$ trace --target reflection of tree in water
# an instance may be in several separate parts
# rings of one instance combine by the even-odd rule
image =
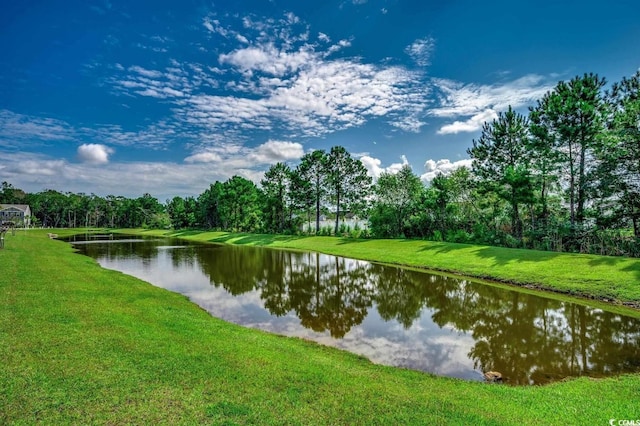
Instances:
[[[386,321],[397,319],[407,330],[419,318],[425,301],[430,290],[430,286],[439,285],[443,277],[400,268],[373,264],[370,269],[370,277],[375,290],[375,299],[380,316]]]
[[[630,317],[615,315],[599,310],[593,309],[591,313],[598,323],[593,330],[595,335],[593,351],[590,361],[592,362],[592,370],[599,373],[620,373],[632,371],[640,371],[640,321]],[[617,347],[619,351],[611,351],[610,347]]]
[[[308,262],[316,270],[312,281],[300,280],[292,283],[297,290],[293,293],[297,296],[292,299],[292,306],[301,320],[301,324],[306,327],[318,332],[329,330],[332,337],[341,338],[355,325],[360,324],[366,316],[368,308],[372,306],[372,288],[368,285],[367,272],[367,263],[336,257],[328,257],[329,261],[325,263],[321,262],[322,256],[316,255],[315,261]]]
[[[136,239],[136,241],[128,241],[120,242],[116,239],[103,241],[97,240],[92,240],[87,244],[81,244],[74,246],[77,250],[84,254],[94,258],[103,258],[110,261],[115,261],[123,258],[142,259],[143,264],[149,264],[157,255],[157,249],[158,243],[153,240],[148,240]]]
[[[298,253],[249,247],[239,247],[229,246],[219,250],[205,250],[197,252],[198,261],[203,271],[215,286],[221,286],[234,296],[257,289],[266,309],[273,315],[282,316],[293,310],[300,319],[303,326],[319,332],[328,330],[333,337],[343,337],[353,326],[362,323],[372,302],[372,290],[368,282],[366,270],[369,263],[311,253]]]
[[[215,246],[215,249],[200,250],[196,252],[198,262],[202,270],[209,278],[212,284],[217,287],[221,286],[232,295],[239,295],[254,290],[257,286],[265,277],[265,264],[264,255],[265,249],[252,247],[230,246]]]
[[[638,371],[640,367],[637,363],[640,358],[640,321],[595,309],[512,291],[506,291],[492,286],[462,282],[456,287],[446,285],[435,288],[427,303],[434,311],[433,320],[441,326],[449,324],[460,330],[469,330],[476,342],[469,355],[474,360],[475,368],[485,371],[494,370],[502,372],[510,384],[540,384],[566,377],[585,374],[598,375],[610,371]],[[625,359],[630,360],[626,369]],[[438,290],[447,288],[444,292]]]
[[[361,324],[374,302],[381,317],[387,321],[395,319],[408,329],[429,309],[434,323],[441,327],[449,326],[472,336],[475,342],[468,355],[480,371],[499,370],[511,384],[544,383],[569,376],[588,374],[593,376],[640,371],[640,320],[566,302],[549,299],[496,287],[409,270],[313,253],[298,253],[260,248],[229,246],[207,246],[165,251],[174,265],[190,264],[196,260],[213,285],[222,287],[234,296],[255,290],[259,291],[265,307],[272,315],[281,316],[293,311],[298,315],[303,326],[319,332],[328,331],[333,337],[342,338],[352,327]],[[92,257],[105,257],[114,261],[120,258],[140,258],[145,268],[158,256],[157,241],[117,244],[89,244],[77,247]]]
[[[271,250],[265,253],[267,257],[265,264],[266,270],[265,278],[259,285],[261,293],[260,296],[264,303],[266,309],[273,315],[282,316],[288,313],[292,308],[290,291],[292,284],[296,279],[296,266],[302,263],[298,259],[303,258],[304,254],[277,250]]]

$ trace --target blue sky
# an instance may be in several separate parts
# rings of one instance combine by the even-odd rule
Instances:
[[[523,112],[559,81],[592,71],[612,82],[631,75],[640,67],[640,4],[636,1],[595,2],[591,1],[454,1],[352,0],[330,1],[115,1],[32,1],[2,2],[0,18],[0,179],[32,193],[43,189],[136,197],[148,192],[160,199],[201,194],[215,180],[223,181],[236,174],[258,182],[268,166],[280,160],[294,166],[305,152],[340,145],[359,158],[374,177],[408,163],[426,182],[437,172],[470,163],[466,151],[484,123],[511,105]]]

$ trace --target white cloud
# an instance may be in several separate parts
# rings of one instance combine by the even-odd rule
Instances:
[[[45,141],[50,141],[73,140],[76,135],[70,125],[63,121],[50,118],[37,117],[18,114],[8,110],[0,110],[0,143],[5,141],[10,144],[16,144],[17,142],[24,141],[32,144],[34,139]]]
[[[440,106],[430,109],[429,115],[446,118],[469,117],[465,120],[458,120],[446,124],[437,132],[441,134],[456,133],[462,131],[474,131],[479,129],[483,118],[489,117],[493,114],[507,109],[509,105],[516,109],[533,104],[554,87],[555,83],[548,78],[532,74],[511,81],[490,85],[465,84],[445,79],[432,79],[439,101]]]
[[[425,173],[420,177],[423,182],[429,182],[439,174],[448,175],[460,167],[464,167],[471,168],[473,160],[467,159],[456,161],[452,163],[449,159],[443,159],[436,161],[430,159],[425,162]]]
[[[135,131],[124,130],[120,125],[105,125],[93,128],[81,128],[76,131],[83,139],[88,140],[98,141],[102,144],[124,146],[134,146],[140,148],[163,149],[172,144],[175,140],[178,133],[183,140],[188,140],[197,136],[191,134],[185,129],[179,129],[177,123],[169,123],[161,121]]]
[[[485,122],[489,122],[497,118],[498,114],[492,109],[488,109],[473,116],[465,121],[457,121],[443,126],[436,132],[439,134],[456,134],[462,132],[473,132],[481,129]]]
[[[429,36],[429,38],[416,39],[413,43],[405,48],[405,52],[416,62],[416,64],[422,67],[430,65],[430,58],[435,46],[435,40]]]
[[[226,38],[230,35],[231,31],[221,26],[220,22],[216,19],[212,19],[209,17],[205,17],[203,20],[203,24],[208,31],[212,33],[216,33]]]
[[[213,182],[226,180],[236,174],[258,183],[263,176],[263,170],[243,168],[233,161],[217,163],[214,168],[209,164],[180,164],[169,162],[148,162],[132,161],[125,164],[117,163],[109,163],[98,167],[89,163],[71,163],[43,155],[22,153],[23,154],[7,154],[0,157],[0,174],[15,186],[28,192],[39,192],[45,189],[86,193],[89,187],[93,193],[102,196],[113,194],[134,198],[148,192],[161,201],[177,196],[198,196]]]
[[[158,71],[152,70],[148,70],[142,67],[138,66],[131,66],[133,67],[129,67],[129,71],[134,72],[142,76],[149,78],[160,78],[162,75],[162,73]]]
[[[209,18],[205,18],[204,20],[203,18],[203,24],[210,32],[214,32],[215,30]]]
[[[218,162],[222,160],[219,154],[212,152],[202,152],[187,157],[183,160],[188,163],[205,163]]]
[[[419,118],[423,114],[427,100],[423,93],[418,96],[411,92],[418,83],[418,75],[400,67],[385,67],[361,63],[351,60],[325,60],[322,53],[315,52],[310,48],[301,48],[293,52],[277,51],[273,44],[263,46],[236,50],[229,54],[220,56],[221,62],[240,70],[244,78],[229,85],[229,89],[241,92],[249,92],[252,96],[221,96],[195,95],[188,98],[189,107],[185,114],[192,123],[201,123],[212,128],[269,129],[277,125],[283,126],[291,130],[294,136],[318,136],[338,130],[361,125],[373,117],[386,117],[392,125],[408,131],[417,131],[423,123]]]
[[[105,164],[109,162],[109,155],[113,154],[114,150],[107,146],[99,144],[83,144],[78,147],[77,152],[78,158],[83,162],[93,164]]]
[[[244,169],[253,169],[257,166],[268,165],[283,161],[296,160],[302,157],[304,153],[303,146],[298,143],[286,141],[278,141],[270,140],[254,148],[246,147],[238,144],[228,143],[223,145],[208,147],[203,151],[184,158],[185,163],[212,163],[228,165]]]
[[[305,47],[301,48],[297,51],[291,52],[277,49],[273,44],[269,44],[256,47],[249,47],[235,50],[228,54],[221,54],[218,59],[221,65],[229,64],[238,68],[249,75],[254,71],[259,71],[276,76],[280,76],[297,71],[299,69],[311,59],[312,53]]]
[[[405,155],[401,155],[402,163],[394,163],[386,167],[381,167],[382,163],[380,159],[371,157],[368,155],[364,155],[359,159],[367,170],[369,175],[376,181],[382,173],[395,174],[399,172],[402,167],[409,164],[409,163]]]
[[[424,124],[430,89],[423,81],[421,72],[412,71],[400,66],[366,63],[360,58],[331,59],[335,53],[351,45],[349,39],[332,43],[328,34],[320,33],[315,41],[309,41],[309,26],[292,14],[286,14],[280,19],[259,20],[254,17],[241,18],[245,27],[241,33],[211,17],[204,18],[203,23],[212,37],[225,37],[221,46],[232,46],[219,54],[217,67],[171,61],[170,66],[161,71],[150,70],[139,66],[131,66],[112,81],[117,90],[129,96],[161,99],[172,106],[172,116],[167,121],[188,126],[192,133],[198,132],[203,140],[212,134],[232,135],[247,139],[246,132],[254,130],[275,132],[285,130],[286,138],[315,137],[362,125],[368,121],[382,118],[391,126],[409,132],[418,132]],[[200,149],[207,152],[207,144],[203,143]],[[427,52],[423,45],[417,52]]]
[[[269,164],[277,162],[298,159],[304,155],[304,151],[302,145],[298,143],[283,141],[271,141],[271,140],[257,147],[249,156],[249,158],[257,163]]]
[[[18,153],[16,154],[5,154],[0,157],[0,170],[3,176],[9,179],[13,185],[21,189],[27,189],[21,187],[20,183],[31,178],[35,177],[40,180],[43,184],[66,174],[68,163],[63,160],[49,159],[36,154]]]

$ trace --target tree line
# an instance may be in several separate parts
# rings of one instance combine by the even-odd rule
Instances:
[[[361,162],[351,156],[344,147],[337,146],[328,151],[318,150],[305,154],[295,168],[277,162],[268,169],[259,185],[239,176],[213,184],[197,197],[175,197],[163,204],[149,194],[133,199],[110,195],[104,198],[95,195],[63,193],[51,190],[29,195],[4,181],[0,202],[30,204],[36,223],[45,226],[204,228],[238,232],[305,233],[385,238],[399,237],[612,255],[640,256],[640,71],[606,88],[606,80],[592,73],[577,76],[569,81],[561,81],[523,115],[510,108],[483,126],[480,136],[473,141],[468,153],[473,162],[471,168],[460,168],[448,175],[441,174],[425,185],[407,164],[397,173],[382,173],[374,184]],[[352,229],[344,225],[342,220],[353,216],[367,219],[365,227]],[[321,227],[322,216],[334,219],[331,228]]]
[[[606,90],[606,80],[594,74],[579,75],[567,82],[561,81],[531,107],[526,115],[509,108],[495,119],[484,124],[480,136],[467,151],[473,161],[471,170],[460,169],[449,176],[438,176],[425,189],[407,167],[397,175],[382,175],[375,186],[376,200],[369,218],[374,235],[417,237],[547,250],[585,252],[612,255],[639,256],[640,218],[640,71],[633,76],[614,83]]]

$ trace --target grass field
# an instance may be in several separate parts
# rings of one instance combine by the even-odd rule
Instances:
[[[255,330],[247,329],[215,319],[180,295],[160,289],[129,276],[100,268],[92,259],[74,254],[70,245],[47,238],[45,231],[28,231],[6,236],[6,246],[0,253],[0,424],[458,424],[607,425],[610,419],[638,419],[639,411],[640,375],[628,375],[605,379],[579,378],[542,387],[512,387],[436,377],[424,373],[375,365],[355,355],[296,339],[280,337]],[[344,250],[343,255],[360,248],[355,257],[378,256],[381,249],[397,256],[386,260],[409,264],[439,254],[438,244],[418,242],[331,241],[327,239],[283,239],[279,237],[218,234],[193,234],[192,238],[308,249],[310,244],[323,251]],[[460,258],[472,253],[496,268],[538,262],[544,266],[543,260],[520,261],[505,254],[488,255],[487,248],[461,246],[459,250],[442,250],[443,254]],[[600,271],[609,270],[638,283],[636,264],[586,257],[582,261]],[[610,292],[621,300],[635,300],[632,291]],[[544,275],[545,265],[540,272],[531,267],[531,279]],[[596,285],[600,279],[593,272],[586,276]],[[571,273],[564,273],[569,286]],[[403,257],[400,248],[409,247]]]

